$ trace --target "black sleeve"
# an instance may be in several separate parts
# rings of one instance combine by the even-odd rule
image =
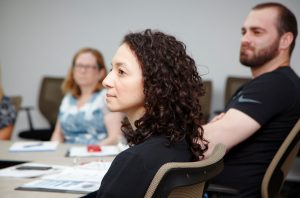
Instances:
[[[241,90],[232,100],[230,104],[229,103],[230,108],[234,108],[239,110],[245,113],[257,121],[261,126],[265,123],[270,119],[286,110],[292,102],[291,100],[294,98],[294,93],[293,83],[285,76],[277,74],[267,75],[262,78],[255,79]]]
[[[104,178],[103,179],[100,188],[98,192],[97,198],[114,198],[125,197],[138,198],[143,197],[147,189],[152,178],[148,173],[152,171],[147,170],[142,159],[130,152],[124,152],[116,157]]]

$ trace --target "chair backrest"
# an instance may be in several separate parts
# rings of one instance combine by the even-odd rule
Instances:
[[[263,178],[261,189],[262,198],[278,197],[280,191],[286,177],[296,156],[299,151],[300,145],[300,118],[284,141],[275,155],[267,169],[267,170]]]
[[[153,198],[166,197],[170,198],[181,197],[187,197],[191,198],[196,197],[198,198],[202,196],[205,184],[205,182],[219,174],[223,169],[223,158],[225,154],[226,150],[225,146],[223,144],[219,144],[215,146],[212,154],[207,159],[199,161],[193,162],[172,162],[164,164],[158,171],[151,182],[145,195],[145,198]]]
[[[251,80],[251,78],[249,77],[244,77],[232,76],[228,76],[226,80],[225,90],[224,99],[224,105],[226,105],[229,101],[233,95],[237,90],[240,87],[247,82]]]
[[[15,108],[17,113],[18,113],[19,109],[20,111],[22,101],[22,97],[20,96],[9,96],[10,99]]]
[[[63,97],[64,96],[61,88],[64,78],[62,77],[44,77],[41,84],[39,98],[39,110],[48,121],[52,127],[55,125],[59,108],[61,101]]]
[[[201,105],[203,114],[203,124],[206,124],[208,122],[210,115],[211,108],[212,94],[213,88],[212,81],[208,80],[203,81],[203,83],[205,91],[204,97],[203,95],[200,100],[201,101]]]

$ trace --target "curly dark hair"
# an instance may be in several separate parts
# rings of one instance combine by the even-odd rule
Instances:
[[[174,36],[168,35],[158,31],[147,30],[140,32],[127,34],[124,38],[123,43],[127,44],[136,56],[141,66],[144,83],[145,106],[145,114],[139,119],[134,122],[136,130],[133,130],[128,122],[123,122],[122,126],[122,130],[129,145],[134,145],[142,142],[154,135],[165,135],[169,140],[169,145],[176,143],[185,139],[188,143],[192,152],[197,160],[202,157],[207,148],[208,143],[203,136],[203,129],[201,125],[202,115],[200,102],[200,98],[204,93],[203,84],[196,67],[195,62],[186,52],[186,48],[185,44],[177,40]]]

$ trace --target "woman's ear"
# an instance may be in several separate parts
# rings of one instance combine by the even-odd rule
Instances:
[[[285,33],[281,36],[280,41],[279,48],[284,50],[289,48],[294,38],[294,36],[291,32],[287,32]]]

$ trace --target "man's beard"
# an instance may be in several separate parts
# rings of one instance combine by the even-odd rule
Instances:
[[[256,54],[255,52],[255,48],[252,47],[247,44],[243,44],[241,45],[240,54],[240,63],[244,65],[253,68],[263,65],[271,60],[277,56],[278,54],[279,39],[277,39],[269,46],[259,50]],[[246,51],[249,50],[250,50],[255,53],[253,54],[251,55],[253,56],[249,56]]]

